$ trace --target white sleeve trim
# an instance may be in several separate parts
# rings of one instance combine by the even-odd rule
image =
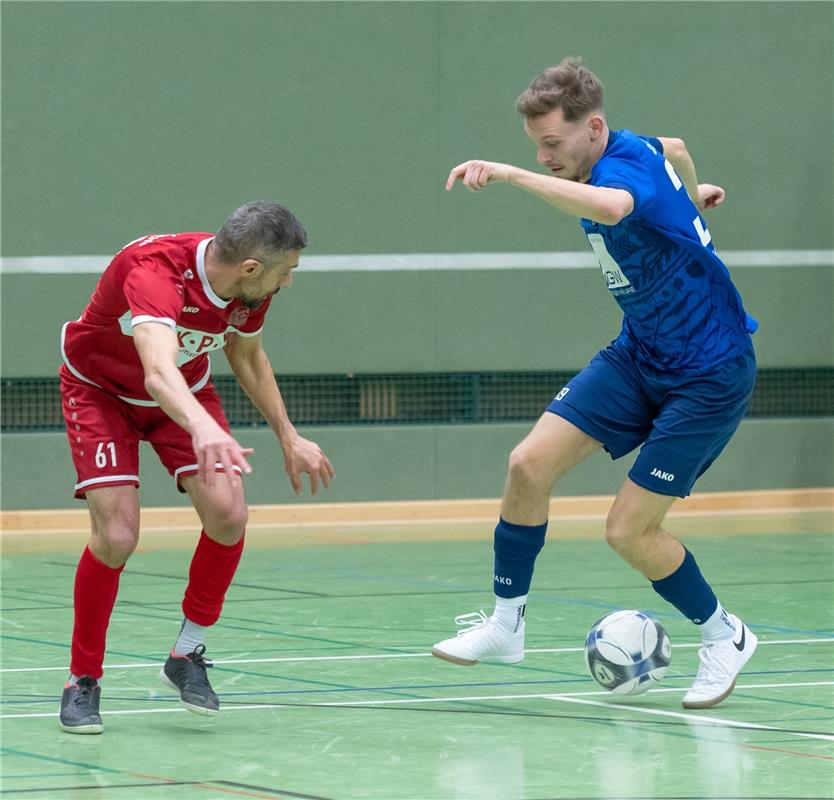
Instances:
[[[133,316],[131,320],[131,327],[134,327],[139,324],[150,322],[156,322],[165,325],[175,331],[176,331],[176,323],[173,319],[165,317],[155,317],[151,315],[140,315],[136,316]]]
[[[227,329],[227,333],[232,332],[238,335],[245,337],[252,337],[260,335],[263,329],[263,326],[256,331],[252,332],[244,332],[230,325]]]

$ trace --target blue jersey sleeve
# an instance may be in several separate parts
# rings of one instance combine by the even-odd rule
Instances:
[[[594,185],[611,188],[616,188],[626,190],[632,195],[634,202],[633,215],[642,216],[646,214],[654,202],[656,194],[655,184],[651,174],[645,163],[629,158],[610,157],[599,163],[600,170],[593,177]]]
[[[639,137],[645,141],[653,147],[658,153],[663,154],[664,152],[663,146],[661,140],[656,137],[641,136]]]

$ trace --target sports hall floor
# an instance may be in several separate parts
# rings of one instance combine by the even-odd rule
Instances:
[[[215,665],[209,672],[224,709],[210,722],[183,711],[157,674],[175,633],[194,531],[177,517],[148,531],[125,571],[110,630],[102,706],[105,731],[101,736],[70,736],[59,731],[56,712],[67,666],[74,568],[84,535],[69,528],[2,534],[2,797],[80,800],[84,798],[302,798],[406,800],[512,800],[818,798],[834,797],[834,543],[830,491],[816,501],[796,508],[760,495],[757,506],[675,514],[668,525],[692,548],[725,604],[756,631],[761,644],[729,700],[713,710],[689,713],[679,704],[697,665],[695,632],[604,545],[597,506],[555,520],[538,564],[528,615],[527,657],[521,665],[460,667],[429,657],[430,644],[452,633],[454,615],[490,607],[491,524],[454,517],[396,521],[273,524],[257,514],[248,534],[248,547],[221,619],[207,644]],[[648,610],[666,625],[674,644],[671,670],[656,691],[618,703],[587,676],[581,649],[587,629],[609,610],[626,607]]]

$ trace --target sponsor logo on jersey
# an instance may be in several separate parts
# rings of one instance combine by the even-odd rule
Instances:
[[[609,252],[601,234],[588,232],[587,237],[595,254],[607,286],[614,296],[633,293],[636,291],[616,261]]]
[[[670,482],[674,481],[675,477],[674,473],[666,472],[656,467],[651,470],[650,475],[665,481]]]
[[[184,306],[183,309],[182,309],[184,313],[199,313],[200,310],[199,307],[193,306]]]
[[[203,354],[222,348],[225,343],[225,333],[216,334],[186,329],[177,326],[177,333],[179,352],[177,365],[181,366]]]
[[[561,401],[566,395],[570,391],[570,387],[563,387],[560,391],[554,398],[555,401]]]
[[[229,324],[234,327],[240,327],[247,321],[250,312],[248,308],[244,307],[237,307],[231,314],[229,318]]]
[[[186,269],[183,274],[184,278],[189,280],[193,279],[194,275],[193,271],[190,269]]]

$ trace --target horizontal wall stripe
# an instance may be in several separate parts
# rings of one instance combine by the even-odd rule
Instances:
[[[301,267],[305,272],[372,272],[532,269],[596,269],[598,265],[592,253],[583,251],[558,251],[550,252],[429,253],[407,253],[352,255],[308,255],[303,257]],[[816,266],[834,267],[834,250],[729,250],[720,252],[722,259],[730,268],[759,267],[793,267]],[[109,262],[111,255],[85,256],[60,256],[10,257],[0,259],[0,274],[66,274],[101,273]]]

